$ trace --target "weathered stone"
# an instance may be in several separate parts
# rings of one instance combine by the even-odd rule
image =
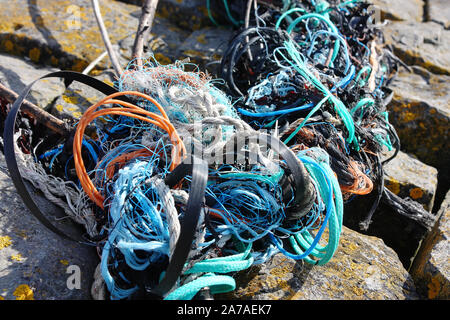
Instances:
[[[156,12],[156,16],[170,20],[173,23],[187,30],[193,31],[212,24],[209,18],[205,0],[159,0]],[[143,0],[119,0],[119,1],[140,6],[142,6]]]
[[[9,55],[0,54],[0,82],[7,87],[20,94],[23,89],[33,81],[48,73],[56,71],[58,69],[40,67],[30,62],[25,61]],[[45,79],[35,83],[26,99],[43,108],[47,107],[52,101],[64,91],[64,85],[62,81],[57,79]]]
[[[381,19],[413,21],[421,22],[423,18],[424,12],[424,1],[420,0],[397,0],[393,1],[387,0],[372,0],[371,2],[380,9]]]
[[[385,186],[395,194],[402,198],[410,197],[412,199],[423,205],[426,210],[431,211],[432,208],[437,187],[437,177],[438,173],[436,169],[423,163],[409,155],[400,151],[394,159],[384,166],[385,180]]]
[[[410,272],[415,281],[418,290],[431,299],[450,299],[450,265],[449,261],[450,247],[450,191],[449,191],[438,213],[439,219],[432,231],[423,243],[417,255],[411,268]]]
[[[205,26],[211,25],[211,21],[209,19],[208,12],[206,6],[206,1],[202,0],[161,0],[158,6],[158,11],[157,13],[159,16],[167,18],[181,27],[185,28],[192,31],[197,30]]]
[[[0,51],[24,57],[28,57],[34,62],[77,71],[81,71],[92,61],[106,50],[93,12],[91,1],[87,0],[78,0],[74,1],[64,0],[47,1],[39,0],[0,0],[1,9],[0,14]],[[138,19],[130,14],[138,8],[135,6],[115,1],[102,1],[100,5],[103,19],[113,45],[124,38],[133,36],[136,31]],[[104,68],[109,65],[109,59],[103,59],[98,68]]]
[[[229,41],[232,36],[232,31],[228,29],[218,28],[205,28],[194,32],[180,45],[180,58],[189,57],[192,62],[198,64],[201,70],[207,69],[215,74],[218,70],[217,68],[220,63],[223,53],[227,46]]]
[[[392,102],[388,107],[390,118],[401,140],[402,150],[415,155],[421,161],[438,169],[440,180],[448,180],[448,165],[450,161],[450,145],[449,141],[450,115],[450,107],[448,103],[450,96],[450,77],[442,75],[438,76],[418,67],[414,67],[411,74],[402,68],[397,79],[390,85],[395,94]]]
[[[404,61],[407,65],[416,65],[421,66],[434,73],[450,75],[450,56],[448,53],[450,49],[450,30],[445,30],[441,25],[434,22],[419,23],[407,21],[388,23],[383,29],[386,41],[386,45],[391,45],[395,54]]]
[[[420,204],[411,199],[407,200],[415,204],[422,211],[409,209],[404,211],[400,210],[396,207],[397,203],[393,206],[384,195],[380,202],[372,217],[371,222],[367,230],[361,229],[360,223],[366,219],[369,211],[376,200],[378,193],[374,191],[370,194],[362,197],[357,197],[345,204],[344,225],[363,234],[380,238],[384,241],[386,245],[393,249],[397,254],[404,267],[408,270],[421,243],[430,231],[436,219],[434,215],[424,210]],[[376,184],[373,190],[377,190]]]
[[[145,49],[149,52],[153,53],[155,58],[159,63],[164,65],[172,63],[179,58],[179,45],[188,37],[190,33],[170,22],[166,19],[158,17],[155,17],[147,44]],[[132,49],[134,41],[134,36],[119,40],[120,52],[122,56],[122,61],[125,67],[128,62],[132,59]],[[133,13],[134,16],[139,17],[141,12],[140,10]]]
[[[394,251],[386,246],[381,239],[365,236],[344,227],[339,247],[332,260],[323,266],[313,266],[301,261],[297,262],[280,254],[261,266],[254,266],[249,270],[243,271],[235,276],[237,286],[235,291],[227,294],[215,296],[215,298],[250,300],[346,300],[407,300],[419,298],[412,279],[403,267]]]
[[[450,27],[450,6],[448,0],[427,0],[428,4],[427,3],[428,9],[428,15],[427,19],[438,23],[442,25],[447,29],[449,29]]]
[[[36,300],[80,300],[91,299],[90,292],[92,275],[99,260],[94,247],[83,245],[63,239],[50,231],[31,215],[19,196],[7,172],[4,156],[0,153],[0,289],[0,296],[7,300],[13,300],[17,298],[12,294],[18,286],[24,284],[30,287]],[[53,214],[60,217],[61,210],[36,193],[32,192],[40,208],[45,214]],[[83,231],[67,219],[52,222],[55,226],[72,235],[80,235]],[[81,288],[71,290],[67,285],[70,276],[75,274],[73,269],[68,269],[69,266],[79,266]]]
[[[60,95],[53,104],[50,113],[61,119],[72,120],[81,118],[85,110],[106,96],[97,90],[81,83],[74,81]],[[114,74],[112,70],[107,70],[94,77],[112,86],[114,85]]]

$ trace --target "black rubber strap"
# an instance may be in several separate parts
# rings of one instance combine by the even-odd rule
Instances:
[[[149,292],[149,297],[159,298],[161,299],[172,289],[179,277],[185,264],[189,254],[198,224],[200,214],[205,202],[205,193],[208,177],[208,166],[206,161],[193,157],[179,165],[166,177],[165,182],[169,188],[173,188],[178,183],[187,175],[191,175],[191,186],[189,192],[189,197],[181,224],[180,234],[172,256],[164,277],[158,285],[154,289]]]
[[[286,209],[287,219],[297,219],[307,214],[313,206],[315,197],[313,185],[306,169],[302,163],[288,147],[280,140],[276,137],[260,133],[254,133],[248,136],[249,139],[258,139],[258,141],[263,141],[273,150],[278,153],[285,162],[288,170],[286,177],[290,180],[291,178],[295,189],[294,204]]]
[[[14,136],[16,119],[23,101],[28,94],[34,84],[38,81],[47,78],[63,78],[67,81],[77,81],[96,89],[106,95],[109,95],[118,92],[116,89],[101,81],[92,77],[80,73],[68,71],[61,71],[50,73],[34,81],[23,90],[12,106],[5,122],[5,126],[3,135],[4,143],[4,150],[5,158],[11,178],[19,194],[30,211],[44,226],[58,235],[66,239],[80,243],[85,244],[85,240],[74,239],[53,225],[45,216],[41,211],[29,193],[18,168],[14,146]]]

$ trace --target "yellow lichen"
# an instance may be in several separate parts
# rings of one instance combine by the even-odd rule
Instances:
[[[20,253],[16,255],[12,255],[11,258],[11,260],[20,262],[21,261],[23,260],[22,256]]]
[[[68,260],[60,260],[60,263],[66,266],[70,263],[69,262]]]
[[[206,36],[203,34],[199,35],[196,39],[199,43],[203,44],[207,44],[209,42],[206,40]]]
[[[62,112],[64,108],[61,104],[57,104],[59,105],[56,105],[56,110],[60,112]]]
[[[34,294],[32,290],[28,285],[24,284],[20,285],[15,289],[15,290],[13,294],[16,298],[16,300],[34,300]]]
[[[165,65],[170,64],[172,62],[170,58],[167,57],[161,53],[155,53],[154,56],[155,58],[160,64]]]
[[[419,199],[423,197],[423,190],[419,188],[414,188],[410,190],[410,194],[409,192],[411,198],[415,200]]]
[[[0,236],[0,250],[9,246],[12,244],[12,241],[10,237],[8,236]]]
[[[40,55],[41,53],[39,48],[34,48],[29,51],[29,55],[30,59],[34,62],[38,62],[40,57]]]
[[[390,178],[388,182],[387,180],[386,186],[390,191],[397,195],[399,194],[400,190],[400,185],[399,181],[393,178]]]
[[[8,40],[7,39],[4,43],[5,50],[8,52],[12,52],[14,47],[14,45],[12,41]]]
[[[352,291],[355,295],[360,297],[363,296],[364,292],[364,290],[358,287],[354,287],[353,286]]]
[[[433,277],[428,285],[428,298],[430,299],[434,299],[439,295],[441,287],[441,285],[439,281],[436,277]]]
[[[66,103],[73,104],[78,104],[78,98],[74,96],[71,96],[63,95],[62,98]]]

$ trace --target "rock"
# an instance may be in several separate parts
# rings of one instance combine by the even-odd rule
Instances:
[[[212,24],[209,18],[205,0],[159,0],[155,16],[170,20],[173,23],[186,30],[194,31]],[[118,0],[121,2],[142,6],[143,0]]]
[[[432,231],[423,243],[415,259],[410,271],[419,291],[430,299],[450,299],[450,267],[449,263],[450,241],[450,191],[449,191],[438,213],[439,219]]]
[[[450,49],[450,30],[445,30],[441,25],[434,22],[430,22],[420,23],[407,21],[389,23],[383,28],[386,45],[391,45],[395,54],[408,65],[417,65],[437,74],[441,74],[450,75],[450,56],[448,53]]]
[[[179,46],[188,37],[190,33],[170,22],[166,19],[158,17],[155,17],[150,34],[146,47],[149,52],[153,52],[155,58],[159,63],[164,65],[172,63],[179,58]],[[132,49],[134,41],[134,36],[125,38],[119,42],[120,50],[123,60],[122,60],[124,67],[132,58]],[[141,12],[140,9],[132,14],[138,18]],[[148,56],[149,54],[144,55]]]
[[[436,169],[423,163],[409,155],[400,151],[396,157],[384,166],[385,176],[385,186],[395,194],[402,198],[409,197],[423,205],[426,210],[431,211],[432,208],[437,187],[437,177],[438,173]]]
[[[64,0],[47,1],[37,0],[0,0],[0,5],[2,9],[0,13],[0,51],[24,57],[29,57],[33,62],[76,71],[81,71],[92,61],[106,50],[92,9],[91,0],[78,0],[74,1]],[[111,42],[114,45],[124,38],[134,37],[138,23],[138,19],[130,14],[139,7],[115,1],[101,1],[100,5],[104,23],[108,31]],[[104,69],[109,65],[109,61],[106,57],[99,65],[98,69]]]
[[[428,9],[428,20],[436,22],[442,25],[447,29],[449,29],[450,27],[450,8],[449,4],[447,0],[428,0],[428,5],[427,3]]]
[[[332,260],[323,266],[313,266],[301,261],[296,261],[279,254],[261,266],[253,266],[250,270],[242,271],[235,276],[237,284],[235,291],[227,294],[215,295],[215,299],[264,300],[401,300],[419,299],[412,279],[402,265],[394,251],[386,246],[381,239],[365,236],[344,227],[339,247]]]
[[[194,32],[180,45],[180,58],[189,57],[192,62],[198,64],[201,70],[207,69],[216,75],[217,73],[224,50],[227,48],[228,42],[231,38],[233,34],[231,30],[222,28],[205,28]]]
[[[439,184],[444,186],[444,193],[449,187],[449,178],[450,148],[449,137],[450,107],[448,103],[450,96],[450,76],[434,75],[420,67],[412,67],[412,74],[403,69],[399,73],[398,78],[392,83],[391,87],[395,94],[392,102],[388,107],[390,119],[396,129],[401,141],[402,149],[408,153],[413,154],[421,161],[438,169],[439,173]]]
[[[423,10],[424,6],[424,1],[420,0],[398,0],[394,1],[384,0],[373,0],[370,2],[380,9],[381,19],[413,21],[421,22],[424,14]]]
[[[384,194],[379,204],[372,217],[371,222],[367,230],[361,229],[360,223],[366,219],[369,211],[376,200],[377,194],[375,191],[370,194],[362,197],[357,197],[353,199],[345,204],[344,225],[363,234],[376,237],[382,239],[386,245],[393,249],[397,254],[405,269],[409,269],[413,259],[423,239],[427,236],[435,222],[436,218],[432,213],[425,211],[421,205],[413,200],[409,199],[408,202],[412,203],[414,208],[403,211],[396,207],[397,203],[393,206],[387,199]],[[399,198],[399,201],[406,201],[404,199]],[[376,184],[373,190],[377,190]],[[394,193],[392,197],[397,197]]]
[[[157,10],[157,15],[168,19],[179,26],[188,30],[194,31],[211,24],[206,6],[206,1],[202,0],[160,0]]]
[[[53,104],[50,113],[61,119],[69,120],[69,121],[81,118],[85,110],[106,96],[97,90],[81,83],[74,81],[60,95]],[[113,70],[107,70],[94,77],[112,86],[114,86],[115,79]]]
[[[4,54],[0,54],[0,82],[7,87],[19,94],[33,81],[45,74],[56,71],[58,69],[41,67],[34,64],[12,56]],[[27,100],[43,108],[47,107],[52,101],[64,91],[64,85],[62,81],[57,79],[44,79],[35,84],[27,97]]]
[[[90,290],[92,279],[92,275],[99,260],[94,247],[83,245],[63,239],[50,231],[31,215],[19,196],[7,172],[4,156],[0,154],[0,244],[0,296],[7,300],[15,300],[14,291],[21,285],[27,285],[33,292],[34,300],[82,300],[91,299]],[[74,274],[69,266],[78,266],[80,271],[81,288],[69,289],[67,284],[70,276]],[[80,230],[77,225],[73,225],[67,218],[53,223],[59,228],[73,234],[80,234]],[[44,198],[37,196],[41,210],[46,213],[56,213],[60,210]]]

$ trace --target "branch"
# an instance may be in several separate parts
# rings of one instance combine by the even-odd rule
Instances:
[[[120,66],[120,64],[111,44],[105,25],[104,25],[100,10],[99,3],[98,5],[98,0],[91,0],[93,7],[94,12],[105,46],[111,61],[113,67],[118,77],[122,74],[122,69]]]
[[[21,111],[33,118],[41,124],[44,125],[51,130],[57,133],[62,135],[66,135],[69,131],[68,127],[65,122],[55,117],[27,100],[23,100]],[[12,90],[6,87],[0,83],[0,95],[6,99],[10,104],[15,102],[19,95]]]
[[[155,15],[156,9],[158,4],[158,0],[146,0],[142,7],[142,11],[138,26],[132,51],[132,57],[137,60],[137,64],[141,67],[141,59],[143,55],[144,49],[144,39],[146,39],[151,29]]]

